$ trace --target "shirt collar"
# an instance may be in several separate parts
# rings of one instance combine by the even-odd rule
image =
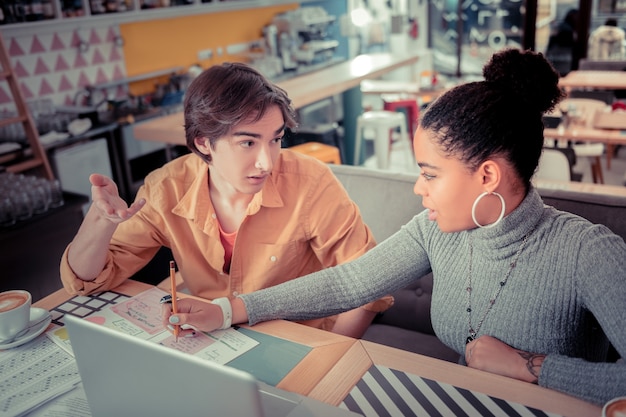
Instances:
[[[209,182],[209,170],[207,164],[199,158],[195,158],[195,169],[198,174],[175,206],[172,210],[172,213],[188,219],[193,220],[198,224],[204,224],[207,220],[215,214],[214,208],[210,198],[208,186]],[[276,184],[278,171],[275,168],[266,181],[261,191],[255,194],[248,208],[248,214],[252,215],[258,212],[262,206],[269,207],[283,207],[284,203]]]

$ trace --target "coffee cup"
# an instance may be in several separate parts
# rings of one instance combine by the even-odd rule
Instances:
[[[7,343],[20,335],[23,331],[29,327],[32,296],[28,291],[22,290],[9,290],[0,293],[0,343]]]
[[[611,400],[605,404],[602,410],[602,417],[626,417],[626,396],[622,397],[618,397]]]

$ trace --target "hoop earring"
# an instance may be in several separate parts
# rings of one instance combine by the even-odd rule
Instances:
[[[484,192],[479,195],[476,199],[473,204],[471,213],[473,221],[477,227],[482,228],[489,228],[493,227],[497,224],[503,219],[505,212],[506,207],[505,205],[505,201],[501,194],[494,192]],[[479,201],[484,197],[490,194],[495,195],[500,199],[502,207],[500,214],[496,221],[488,225],[482,225],[477,221],[475,213],[476,207]]]

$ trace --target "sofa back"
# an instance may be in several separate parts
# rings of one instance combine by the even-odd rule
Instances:
[[[587,219],[593,223],[605,225],[615,233],[621,236],[626,242],[626,196],[622,195],[614,195],[590,193],[563,190],[552,188],[538,188],[544,203],[552,206],[560,210],[576,214]]]
[[[380,242],[393,234],[423,209],[421,197],[414,194],[413,189],[418,173],[400,173],[347,165],[331,165],[331,169],[347,191],[349,195],[359,208],[365,223],[369,226],[378,242]]]
[[[419,173],[400,173],[347,165],[330,165],[331,169],[346,189],[350,196],[360,209],[364,221],[371,229],[378,242],[382,241],[398,230],[414,216],[423,210],[421,197],[414,194],[413,189]],[[626,241],[626,193],[619,195],[588,193],[538,186],[538,190],[545,203],[558,209],[579,215],[595,223],[604,224]]]

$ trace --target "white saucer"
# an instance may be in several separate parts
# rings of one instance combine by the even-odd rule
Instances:
[[[8,349],[22,345],[32,340],[43,332],[51,322],[51,315],[47,310],[40,308],[32,307],[30,311],[30,319],[29,330],[23,335],[9,343],[4,344],[0,343],[0,350]]]

